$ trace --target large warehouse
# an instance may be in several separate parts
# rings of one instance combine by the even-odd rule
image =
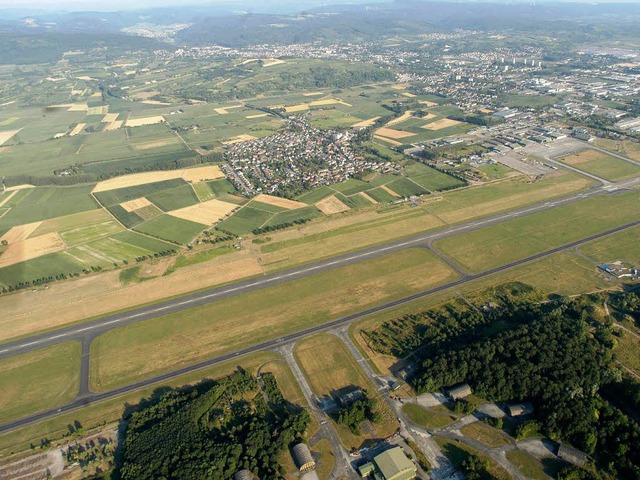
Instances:
[[[371,478],[372,476],[377,480],[411,480],[417,477],[417,470],[414,464],[409,460],[400,447],[394,447],[374,457],[373,461],[360,467],[359,471],[363,478]]]

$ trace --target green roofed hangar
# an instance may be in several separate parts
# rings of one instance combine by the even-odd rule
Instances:
[[[394,447],[374,457],[372,462],[367,463],[358,468],[362,478],[374,478],[377,480],[411,480],[417,477],[417,469],[411,460],[409,460],[400,447]]]

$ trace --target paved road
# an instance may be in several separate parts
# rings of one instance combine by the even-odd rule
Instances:
[[[604,193],[627,188],[640,184],[640,177],[615,184],[600,185],[584,191],[552,200],[456,225],[450,226],[377,246],[315,262],[310,264],[272,273],[259,277],[165,301],[152,305],[141,307],[121,313],[31,336],[27,338],[0,344],[0,359],[46,347],[71,340],[81,340],[87,336],[94,338],[114,328],[124,326],[206,304],[219,300],[261,289],[370,259],[407,249],[428,245],[437,240],[505,222],[514,218],[544,211]]]
[[[0,434],[69,412],[73,411],[90,404],[113,398],[147,387],[169,381],[183,375],[190,373],[255,352],[273,349],[295,342],[308,335],[346,325],[362,318],[403,305],[424,297],[486,277],[554,254],[564,250],[576,247],[590,241],[640,225],[640,220],[634,222],[534,255],[478,274],[469,275],[464,278],[427,290],[356,313],[279,338],[271,340],[234,352],[188,366],[112,390],[99,393],[86,393],[72,402],[57,409],[51,409],[20,419],[0,425]],[[81,369],[88,372],[88,364]],[[82,359],[88,362],[88,356]]]

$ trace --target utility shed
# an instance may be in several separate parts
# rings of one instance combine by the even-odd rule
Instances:
[[[446,392],[449,397],[453,400],[463,399],[472,394],[472,390],[469,384],[465,383],[461,383],[448,388]]]
[[[307,445],[303,443],[299,443],[293,447],[293,457],[296,464],[301,472],[306,472],[314,469],[316,465],[315,461]]]
[[[253,474],[248,470],[244,469],[243,470],[237,471],[234,475],[233,480],[253,480],[254,478]]]
[[[400,447],[394,447],[376,456],[373,460],[377,469],[376,478],[380,477],[381,480],[411,480],[417,477],[417,470],[414,464],[409,460]]]
[[[582,467],[586,463],[588,458],[587,454],[573,447],[563,444],[561,444],[558,451],[558,457],[574,465]]]

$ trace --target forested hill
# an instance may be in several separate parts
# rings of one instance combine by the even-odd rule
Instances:
[[[134,480],[173,478],[200,480],[204,478],[231,479],[236,471],[247,468],[260,478],[280,478],[283,473],[278,461],[283,452],[306,431],[310,419],[306,411],[287,402],[283,397],[272,374],[263,374],[266,396],[260,391],[255,377],[243,370],[214,382],[183,390],[170,390],[157,401],[132,414],[124,435],[122,457],[118,467],[119,478]]]

